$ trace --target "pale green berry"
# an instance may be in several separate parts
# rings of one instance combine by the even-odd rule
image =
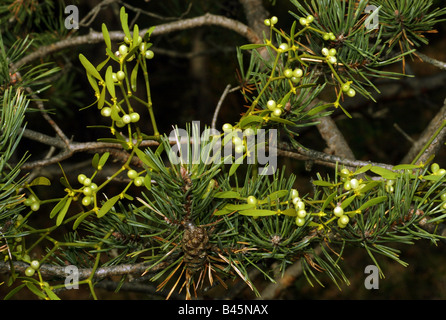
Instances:
[[[92,201],[92,197],[90,196],[86,196],[84,197],[83,197],[81,201],[83,206],[88,206],[90,205]]]
[[[231,124],[227,123],[223,125],[222,130],[225,132],[229,132],[233,130],[233,126]]]
[[[359,186],[359,181],[355,178],[354,178],[350,180],[350,184],[352,189],[357,189]]]
[[[265,26],[271,26],[271,20],[269,19],[265,19],[264,22]]]
[[[282,113],[282,109],[280,108],[275,108],[272,113],[274,115],[272,116],[279,117],[280,117]]]
[[[298,84],[299,83],[301,78],[295,77],[293,76],[291,79],[291,80],[294,84]]]
[[[84,187],[83,190],[83,194],[86,196],[91,196],[93,193],[93,189],[92,191],[91,187],[87,186],[89,187]]]
[[[31,267],[27,267],[25,270],[25,275],[29,277],[32,277],[34,275],[35,271],[36,270]]]
[[[255,205],[257,204],[257,200],[255,196],[248,196],[247,199],[247,203],[251,205]]]
[[[79,174],[78,177],[78,182],[82,184],[84,184],[85,179],[87,178],[85,174]]]
[[[350,172],[347,168],[343,168],[340,172],[341,177],[347,177],[350,173]]]
[[[131,122],[131,118],[130,115],[126,114],[122,117],[122,122],[123,120],[124,124],[129,124]]]
[[[91,185],[92,182],[90,178],[85,178],[83,181],[83,185],[87,187]]]
[[[130,113],[131,122],[133,122],[134,123],[139,121],[140,120],[140,116],[139,113],[135,112],[131,112],[133,113]]]
[[[267,108],[272,111],[276,108],[277,105],[275,101],[273,100],[269,100],[267,103]]]
[[[440,168],[440,167],[438,163],[435,163],[431,164],[431,169],[432,173],[436,173]]]
[[[287,78],[291,78],[293,75],[293,70],[289,69],[285,69],[284,72],[284,76]]]
[[[128,47],[126,45],[122,44],[121,46],[120,44],[118,51],[119,49],[119,52],[121,55],[122,56],[126,55],[128,52]]]
[[[347,225],[349,221],[349,217],[347,215],[343,215],[339,218],[339,222],[344,225]]]
[[[33,202],[30,207],[31,210],[34,211],[34,212],[39,210],[40,208],[40,203],[38,202]]]
[[[350,190],[352,189],[351,182],[348,180],[344,182],[344,189],[346,190]]]
[[[328,56],[329,54],[329,49],[324,47],[321,51],[324,56]]]
[[[297,68],[293,70],[293,76],[298,78],[302,77],[303,73],[303,70],[299,68]]]
[[[298,190],[294,189],[291,189],[290,195],[292,199],[296,198],[300,195],[299,194]]]
[[[125,78],[125,73],[121,70],[116,73],[117,77],[118,80],[121,81]]]
[[[141,177],[139,176],[135,178],[134,181],[135,186],[139,187],[139,186],[143,185],[144,181],[144,177]]]
[[[151,50],[147,50],[145,53],[145,58],[149,60],[152,59],[153,59],[154,55],[154,52]]]
[[[305,220],[304,218],[296,217],[295,222],[296,220],[296,225],[300,227],[301,227],[305,224]]]
[[[244,130],[244,135],[247,137],[255,135],[255,133],[254,129],[250,128],[248,128]]]
[[[236,145],[234,149],[236,153],[243,153],[244,149],[244,145],[242,144],[238,144],[240,145]]]
[[[109,107],[103,107],[101,110],[101,115],[105,117],[110,117],[111,115],[111,108]]]
[[[296,202],[295,206],[296,210],[304,210],[305,208],[305,203],[303,201],[300,201]]]
[[[139,47],[140,52],[144,54],[146,50],[146,43],[144,42],[140,44]]]
[[[308,15],[306,19],[308,23],[312,23],[314,20],[314,16],[310,15]]]
[[[30,267],[33,268],[35,270],[39,269],[40,265],[39,261],[35,260],[33,260],[32,262],[31,260]]]
[[[344,211],[342,207],[338,206],[336,206],[333,211],[334,215],[338,217],[341,217],[344,213]]]
[[[272,18],[271,16],[270,22],[272,25],[277,24],[278,20],[279,19],[275,16],[273,16]]]
[[[288,44],[284,43],[283,43],[279,45],[279,50],[285,51],[289,48]]]
[[[306,210],[305,209],[301,209],[297,211],[297,217],[301,218],[305,218],[307,214]]]
[[[137,177],[138,177],[138,175],[137,171],[136,171],[132,169],[127,172],[128,179],[129,177],[132,181],[133,180]]]
[[[303,26],[307,25],[308,22],[307,19],[303,18],[300,18],[299,21],[299,23]]]
[[[330,64],[336,64],[337,60],[338,59],[334,56],[329,56],[327,60]]]
[[[350,97],[354,97],[356,95],[356,91],[352,88],[351,88],[347,91],[347,95]]]
[[[243,142],[241,138],[236,136],[237,137],[233,137],[232,141],[235,146],[242,145]]]
[[[330,48],[332,49],[329,49],[329,55],[331,56],[335,56],[337,52],[338,51],[334,48]]]

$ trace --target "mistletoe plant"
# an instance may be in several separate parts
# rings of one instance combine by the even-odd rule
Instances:
[[[106,24],[102,25],[106,59],[95,67],[84,54],[79,56],[96,99],[92,105],[109,123],[103,127],[110,135],[99,140],[120,145],[128,154],[122,165],[104,180],[97,179],[102,170],[110,164],[110,152],[96,153],[92,159],[93,174],[80,173],[74,182],[64,174],[61,180],[66,195],[57,199],[40,200],[33,190],[34,185],[48,185],[48,180],[42,177],[23,185],[27,195],[22,204],[29,207],[27,215],[20,214],[19,198],[8,197],[16,185],[2,184],[0,199],[3,208],[2,221],[9,219],[13,224],[1,249],[5,260],[22,260],[26,266],[24,278],[12,271],[10,284],[19,278],[22,282],[7,297],[26,287],[42,298],[57,298],[56,292],[67,286],[59,279],[45,279],[41,272],[69,264],[91,272],[81,276],[76,285],[87,285],[93,297],[97,298],[95,287],[102,280],[98,270],[118,270],[133,266],[131,271],[120,273],[120,285],[124,284],[128,274],[137,272],[139,277],[157,282],[159,290],[167,289],[167,299],[176,291],[185,291],[188,299],[198,296],[200,290],[219,284],[225,287],[228,278],[241,278],[255,293],[259,294],[248,272],[254,268],[273,282],[276,265],[282,274],[290,264],[300,261],[308,282],[320,281],[315,271],[325,274],[338,285],[350,282],[341,267],[342,256],[349,246],[364,248],[378,267],[377,253],[404,264],[392,243],[410,244],[419,238],[436,242],[442,238],[437,232],[446,216],[445,170],[431,160],[421,163],[402,164],[388,168],[370,164],[354,168],[337,163],[333,177],[318,176],[314,181],[314,194],[306,195],[295,187],[295,176],[278,167],[273,157],[279,144],[301,149],[298,132],[303,127],[315,125],[320,117],[327,116],[338,108],[350,117],[342,102],[358,94],[371,98],[370,88],[376,90],[371,78],[393,78],[405,75],[383,71],[381,67],[400,61],[415,53],[414,47],[423,42],[421,31],[429,32],[444,10],[424,14],[430,6],[430,1],[419,1],[416,7],[421,16],[399,27],[387,22],[378,30],[364,28],[368,15],[363,13],[367,2],[321,0],[305,5],[293,0],[298,12],[288,33],[280,29],[276,16],[263,21],[270,30],[262,43],[244,45],[237,52],[243,86],[241,90],[248,108],[236,123],[224,123],[221,131],[206,126],[202,134],[195,122],[182,129],[175,127],[170,134],[159,132],[154,114],[149,78],[150,63],[155,62],[150,40],[154,27],[141,34],[136,24],[131,32],[124,6],[119,13],[124,36],[117,48],[112,42]],[[4,97],[4,113],[16,104],[15,114],[2,114],[2,133],[14,129],[25,105],[20,95],[13,98],[7,90]],[[30,217],[44,206],[49,208],[52,227],[40,228],[32,226]],[[144,132],[136,105],[147,107],[152,133]],[[370,1],[379,7],[385,21],[396,3],[405,1]],[[40,259],[30,261],[29,254],[39,243],[50,243]],[[127,183],[113,194],[108,187],[114,180],[122,178]],[[335,93],[333,102],[323,102],[320,94],[331,88]],[[145,86],[144,96],[136,89],[141,72]],[[14,169],[1,181],[10,181],[18,172]],[[57,239],[59,230],[67,230],[64,240]],[[24,240],[25,235],[38,238],[31,244]],[[397,42],[401,51],[397,55],[392,50]],[[250,64],[245,68],[246,52]]]

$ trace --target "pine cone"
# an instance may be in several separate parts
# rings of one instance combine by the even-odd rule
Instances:
[[[201,269],[207,259],[207,252],[210,247],[209,242],[209,238],[207,232],[204,228],[197,227],[191,222],[185,222],[185,229],[182,240],[182,247],[184,255],[184,261],[188,270],[190,274],[192,274]]]

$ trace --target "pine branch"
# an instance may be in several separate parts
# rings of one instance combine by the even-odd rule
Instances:
[[[96,269],[93,279],[97,280],[113,276],[132,275],[142,276],[150,266],[150,271],[146,273],[146,275],[158,272],[167,266],[169,262],[164,262],[152,267],[151,264],[144,263],[126,264],[111,266],[103,266]],[[46,264],[42,264],[39,269],[43,277],[47,279],[50,278],[67,278],[66,266],[62,266]],[[29,264],[21,261],[13,261],[12,264],[15,272],[22,274],[24,273]],[[90,278],[93,268],[79,268],[78,271],[79,280]],[[0,273],[11,273],[11,263],[0,261]]]
[[[21,168],[24,170],[29,170],[50,165],[67,159],[73,156],[74,154],[82,152],[91,152],[95,153],[100,152],[109,152],[116,159],[125,162],[130,155],[124,150],[122,145],[118,143],[100,142],[81,142],[69,141],[67,145],[61,139],[52,137],[29,129],[25,129],[23,136],[27,138],[41,143],[50,146],[56,147],[62,149],[58,154],[47,159],[26,162]],[[158,146],[159,142],[152,140],[143,140],[140,147],[145,147]]]
[[[418,140],[414,143],[412,147],[403,159],[401,163],[409,163],[415,161],[418,163],[422,162],[426,162],[432,155],[436,155],[444,145],[446,138],[446,101],[445,99],[443,106],[430,122],[421,135]],[[422,151],[418,158],[415,157]],[[439,127],[442,130],[438,131]],[[422,149],[426,146],[425,150]],[[432,142],[430,140],[433,138]]]
[[[172,22],[156,26],[155,30],[153,31],[152,36],[157,36],[167,34],[178,31],[207,26],[218,26],[238,33],[252,43],[260,43],[261,39],[255,34],[251,28],[238,21],[214,14],[206,13],[205,15],[198,17]],[[11,70],[15,72],[20,67],[33,61],[47,56],[58,51],[69,48],[89,44],[99,43],[104,40],[102,32],[92,31],[86,35],[67,38],[50,45],[41,47],[32,53],[15,62]],[[111,31],[109,33],[111,41],[122,41],[125,35],[123,31]],[[139,34],[144,35],[148,29],[142,29]]]

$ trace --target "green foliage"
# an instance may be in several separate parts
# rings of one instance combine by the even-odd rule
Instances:
[[[199,289],[217,283],[225,286],[225,279],[239,277],[258,295],[257,290],[249,277],[249,269],[256,268],[269,280],[274,281],[274,263],[284,272],[288,265],[300,260],[306,280],[322,284],[318,273],[323,273],[338,286],[349,281],[342,268],[341,261],[347,247],[362,247],[377,266],[379,254],[404,264],[393,244],[410,244],[419,239],[427,239],[435,243],[442,237],[426,230],[425,225],[438,226],[446,218],[446,200],[444,194],[445,171],[436,164],[404,164],[388,169],[372,165],[351,169],[337,167],[332,177],[322,178],[319,173],[313,182],[314,194],[304,194],[295,187],[295,176],[270,164],[265,167],[275,171],[270,176],[261,170],[259,158],[250,163],[236,160],[247,160],[250,154],[273,147],[272,141],[258,142],[253,146],[248,143],[250,135],[279,129],[279,139],[301,147],[298,129],[316,124],[319,117],[328,115],[339,107],[349,116],[340,101],[358,93],[371,99],[370,89],[377,90],[370,78],[391,78],[403,75],[381,71],[382,66],[401,61],[414,52],[413,47],[424,42],[419,33],[431,30],[445,10],[427,12],[432,1],[420,1],[413,10],[400,8],[406,1],[370,1],[379,5],[385,26],[377,31],[364,28],[366,2],[320,0],[302,3],[292,1],[298,11],[289,33],[281,30],[275,17],[265,20],[270,32],[263,44],[247,44],[238,49],[237,54],[243,86],[241,91],[248,105],[246,111],[235,124],[225,124],[222,133],[205,128],[202,135],[194,122],[182,130],[177,127],[169,134],[159,132],[154,114],[149,78],[150,61],[153,57],[150,39],[154,27],[141,36],[138,25],[129,26],[128,15],[122,6],[119,17],[125,36],[117,46],[111,41],[107,25],[102,25],[106,58],[96,66],[85,54],[78,55],[95,98],[92,107],[106,119],[108,136],[101,137],[98,141],[118,143],[127,153],[122,166],[112,166],[110,152],[96,153],[92,158],[90,175],[80,174],[71,182],[61,165],[64,194],[57,199],[38,199],[33,188],[51,185],[47,178],[39,177],[27,183],[17,179],[21,162],[12,168],[8,163],[20,140],[28,101],[19,87],[26,85],[45,85],[44,80],[56,71],[47,66],[32,68],[23,74],[20,84],[12,81],[8,65],[29,47],[27,40],[17,42],[10,53],[1,45],[2,104],[0,146],[0,216],[2,227],[2,255],[5,260],[31,263],[29,255],[40,242],[48,246],[35,269],[21,277],[12,269],[8,286],[18,279],[22,283],[9,292],[8,299],[25,287],[41,299],[59,299],[54,291],[65,286],[60,282],[44,282],[39,267],[44,263],[54,266],[75,265],[80,268],[91,268],[91,274],[77,283],[88,286],[92,296],[96,298],[94,274],[100,267],[144,263],[146,274],[170,295],[185,288],[187,298],[192,298]],[[48,210],[51,226],[39,229],[29,218],[43,207]],[[147,108],[151,125],[148,132],[135,108],[137,104]],[[319,99],[325,90],[335,90],[335,102],[324,102]],[[401,13],[395,18],[407,17],[409,24],[394,24],[391,10]],[[100,182],[98,176],[108,166],[117,169]],[[397,42],[401,51],[396,55],[388,55]],[[26,242],[20,237],[31,236],[38,237],[34,243]],[[222,152],[233,147],[242,151],[228,154]],[[117,188],[109,189],[111,182],[123,181]],[[145,88],[137,88],[141,73]],[[249,65],[244,67],[245,53],[249,54]],[[143,141],[152,143],[150,147],[143,147]],[[58,231],[63,231],[64,239],[60,240]],[[236,135],[243,132],[245,136],[241,139]],[[28,210],[24,217],[19,213]]]

